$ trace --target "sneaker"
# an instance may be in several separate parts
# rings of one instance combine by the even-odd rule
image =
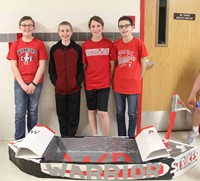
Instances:
[[[199,132],[197,131],[192,130],[191,132],[190,130],[190,134],[189,132],[187,143],[190,145],[194,144],[195,140],[195,139],[199,134]]]

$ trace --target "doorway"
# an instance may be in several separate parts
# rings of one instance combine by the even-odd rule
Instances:
[[[200,33],[199,29],[200,21],[200,1],[196,1],[184,0],[180,1],[168,0],[168,25],[166,28],[168,35],[167,46],[156,46],[156,40],[157,6],[158,0],[145,0],[145,12],[144,35],[144,40],[149,53],[149,60],[155,62],[155,65],[151,68],[147,70],[143,81],[142,116],[142,125],[154,124],[158,130],[166,130],[168,123],[168,114],[171,109],[172,97],[172,93],[176,92],[185,104],[192,88],[195,79],[198,74],[200,67],[200,58],[199,54],[200,50]],[[175,129],[190,129],[191,120],[190,122],[191,115],[183,115],[185,120],[181,120],[182,122],[176,119]],[[195,20],[180,20],[174,19],[174,13],[184,13],[195,14]],[[184,119],[181,115],[178,119]]]

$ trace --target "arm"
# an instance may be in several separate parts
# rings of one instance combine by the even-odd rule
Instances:
[[[39,84],[37,83],[39,82],[41,78],[44,73],[45,69],[46,60],[40,60],[39,62],[39,66],[36,73],[35,77],[34,77],[33,81],[35,84]]]
[[[45,66],[46,60],[39,60],[39,66],[37,70],[36,74],[32,82],[34,82],[34,83],[33,85],[33,83],[30,83],[28,86],[28,88],[27,93],[29,94],[33,94],[36,88],[35,84],[34,86],[35,83],[37,85],[39,82],[41,78],[44,73],[45,69]]]
[[[84,76],[84,88],[85,90],[86,80],[86,74],[87,66],[89,66],[85,63],[83,64]]]
[[[113,76],[115,65],[115,61],[113,60],[110,61],[111,75],[111,85],[113,80]]]
[[[51,83],[55,86],[56,85],[56,81],[57,77],[55,63],[53,54],[53,50],[51,48],[50,53],[50,57],[48,70],[49,74],[49,76]]]
[[[17,65],[17,61],[15,60],[11,60],[11,68],[14,76],[16,80],[24,91],[27,92],[28,88],[28,85],[24,82],[20,73]]]
[[[196,95],[197,93],[200,89],[200,74],[199,74],[196,79],[193,86],[192,90],[188,99],[188,104],[190,107],[194,107],[196,103]]]
[[[141,80],[143,78],[145,73],[146,67],[147,57],[144,57],[140,59],[141,63]]]
[[[78,52],[78,58],[77,71],[77,75],[76,80],[77,78],[77,85],[80,86],[81,86],[82,81],[83,81],[84,74],[83,70],[84,72],[83,68],[82,59],[82,52],[81,47]]]
[[[83,64],[84,74],[85,76],[87,68],[87,64],[85,64],[87,63]]]

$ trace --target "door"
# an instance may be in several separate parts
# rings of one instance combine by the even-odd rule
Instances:
[[[145,0],[145,11],[144,40],[149,53],[149,60],[155,62],[155,65],[151,68],[147,70],[143,82],[143,91],[142,106],[143,116],[142,121],[144,126],[146,121],[144,118],[151,120],[152,116],[146,118],[145,113],[152,113],[155,118],[156,113],[165,112],[170,112],[173,92],[177,92],[182,101],[186,104],[190,92],[195,79],[200,69],[200,58],[199,54],[200,50],[200,30],[199,32],[200,24],[200,1],[182,0],[168,0],[169,5],[168,24],[167,30],[168,32],[168,45],[165,47],[156,47],[156,6],[157,0]],[[174,20],[174,13],[184,13],[195,14],[195,20]],[[159,117],[156,123],[160,124],[168,120],[166,113],[164,118]],[[182,124],[181,129],[184,127],[188,128],[187,124]],[[164,126],[163,130],[167,127],[165,122]]]

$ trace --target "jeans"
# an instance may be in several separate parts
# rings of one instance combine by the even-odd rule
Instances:
[[[117,112],[117,116],[116,114],[117,119],[118,131],[118,136],[127,136],[126,131],[125,113],[126,109],[126,100],[127,98],[128,106],[128,115],[129,119],[128,134],[129,137],[132,138],[135,136],[135,131],[137,118],[138,106],[138,94],[122,94],[114,92],[115,97]]]
[[[39,83],[36,88],[34,94],[28,94],[25,92],[24,91],[16,80],[15,80],[14,84],[15,100],[15,136],[14,134],[15,140],[17,140],[25,137],[26,127],[26,113],[27,115],[27,126],[28,132],[37,124],[38,118],[38,108],[40,96],[43,85],[43,83]]]

